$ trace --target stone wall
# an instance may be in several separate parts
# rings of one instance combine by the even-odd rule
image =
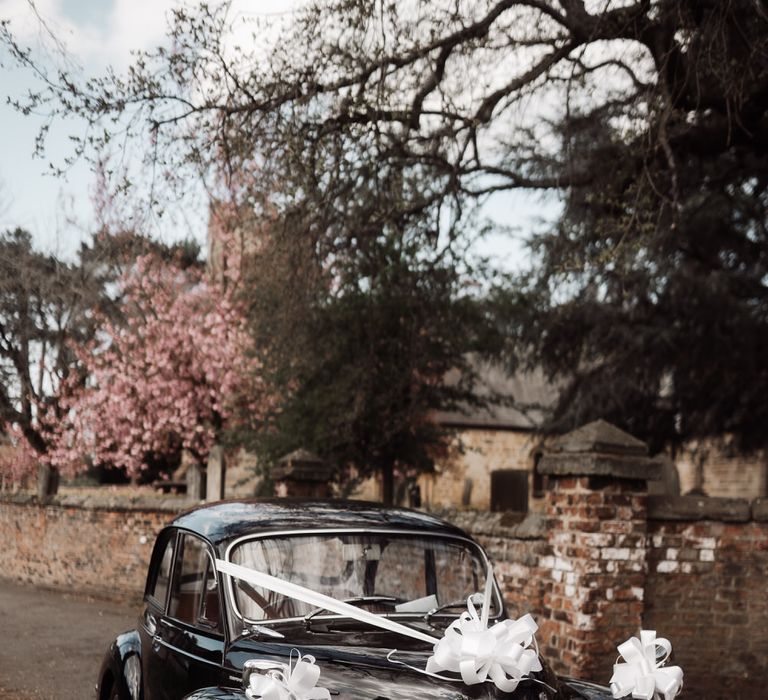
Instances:
[[[768,496],[768,454],[764,451],[759,451],[751,455],[743,456],[725,446],[716,443],[696,442],[687,445],[679,452],[675,460],[680,477],[680,487],[683,494],[698,487],[711,496],[749,499]]]
[[[437,464],[435,473],[422,475],[419,480],[424,507],[440,510],[461,508],[489,509],[491,500],[491,472],[498,470],[512,469],[533,472],[536,455],[545,449],[548,440],[540,434],[529,430],[468,427],[459,430],[457,443],[462,446],[449,459]],[[751,499],[768,496],[768,453],[762,451],[749,455],[741,455],[719,444],[713,443],[690,443],[678,452],[673,461],[679,477],[679,492],[684,494],[699,487],[709,496]],[[362,499],[375,500],[381,497],[378,479],[370,479],[359,486],[354,496]],[[529,510],[543,513],[546,503],[532,492],[532,477],[529,481]]]
[[[515,469],[532,472],[535,453],[541,449],[542,437],[531,431],[476,428],[460,429],[449,458],[436,464],[435,472],[421,475],[418,480],[423,507],[430,510],[489,509],[491,501],[491,473],[497,470]],[[358,485],[352,496],[362,500],[381,500],[381,488],[378,478],[368,478]],[[531,498],[528,505],[532,511],[543,510],[543,499]],[[530,494],[533,480],[529,480]]]

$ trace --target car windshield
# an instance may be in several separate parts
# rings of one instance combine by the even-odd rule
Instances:
[[[384,532],[328,532],[321,533],[272,536],[249,539],[235,544],[229,555],[232,562],[291,582],[340,600],[348,600],[373,612],[397,615],[422,615],[442,606],[457,605],[445,610],[445,614],[459,615],[461,605],[471,594],[484,591],[487,565],[481,550],[474,543],[459,538]],[[311,605],[235,579],[233,589],[236,606],[241,617],[254,622],[302,617],[316,611]],[[499,615],[498,595],[493,595],[490,615]]]

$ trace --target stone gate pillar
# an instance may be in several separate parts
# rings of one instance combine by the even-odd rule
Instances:
[[[331,494],[331,482],[333,475],[333,468],[323,460],[307,450],[299,449],[281,458],[277,466],[271,470],[271,475],[274,482],[275,495],[279,497],[304,498],[328,498]]]
[[[541,617],[539,638],[545,656],[552,661],[556,671],[607,683],[616,655],[616,646],[641,628],[646,570],[646,496],[648,479],[659,478],[660,465],[649,459],[646,444],[606,422],[599,420],[560,437],[541,458],[537,469],[549,479],[546,507],[549,553],[540,562],[544,584],[544,613]]]
[[[225,496],[225,485],[226,463],[224,450],[221,445],[217,444],[211,448],[208,458],[206,473],[206,500],[211,501],[222,500]]]

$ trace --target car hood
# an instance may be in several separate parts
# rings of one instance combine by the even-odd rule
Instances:
[[[547,668],[534,676],[556,689],[556,694],[547,691],[544,685],[529,679],[522,682],[513,694],[501,693],[491,683],[469,686],[459,682],[437,679],[396,664],[386,658],[390,650],[378,647],[310,645],[301,645],[301,654],[314,656],[321,671],[318,686],[328,688],[334,700],[354,699],[365,700],[462,700],[503,698],[518,700],[568,700],[585,697],[589,700],[600,700],[611,697],[608,689],[603,689],[607,694],[601,697],[598,686],[589,686],[589,694],[583,694],[578,684],[564,684]],[[185,700],[242,700],[245,696],[236,679],[246,660],[255,658],[268,661],[286,663],[294,646],[276,643],[246,643],[232,648],[229,653],[227,666],[231,669],[227,675],[232,688],[209,688],[194,692]],[[402,652],[395,658],[418,668],[424,668],[430,653]]]

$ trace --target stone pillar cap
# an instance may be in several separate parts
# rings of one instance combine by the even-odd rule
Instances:
[[[595,452],[628,455],[648,456],[647,444],[603,419],[598,419],[559,437],[553,442],[552,450],[556,452],[569,452],[574,453]]]
[[[324,460],[312,452],[303,448],[299,448],[280,458],[278,464],[305,463],[303,462],[322,463],[325,461]]]
[[[278,466],[272,469],[271,474],[272,478],[277,481],[285,480],[326,482],[332,477],[333,470],[324,460],[315,454],[303,448],[299,448],[281,458],[278,462]]]
[[[552,449],[542,456],[536,468],[542,475],[563,476],[606,476],[621,479],[646,480],[658,479],[661,475],[661,463],[648,458],[648,445],[604,420],[597,420],[564,435],[553,442]]]

